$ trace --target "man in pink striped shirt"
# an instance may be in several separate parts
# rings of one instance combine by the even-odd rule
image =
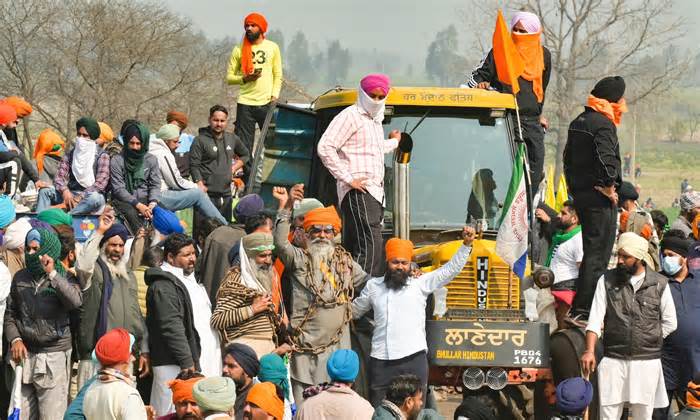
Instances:
[[[384,261],[381,231],[381,225],[385,201],[384,184],[384,155],[396,149],[401,136],[398,130],[393,130],[386,140],[382,126],[386,100],[390,87],[389,77],[382,74],[370,74],[361,80],[356,103],[340,112],[331,122],[318,143],[318,154],[324,164],[337,181],[338,200],[343,220],[342,244],[352,255],[355,260],[365,271],[373,276],[384,276]]]

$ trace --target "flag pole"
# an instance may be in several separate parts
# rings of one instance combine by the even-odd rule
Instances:
[[[528,242],[529,240],[531,251],[534,245],[534,230],[533,228],[535,220],[534,216],[535,214],[533,201],[534,201],[532,190],[529,160],[528,156],[529,152],[527,146],[525,148],[525,155],[523,155],[523,162],[524,168],[527,200],[530,213],[528,216],[529,223],[528,230],[529,235]],[[522,125],[520,117],[517,96],[513,94],[515,105],[516,116],[518,132],[518,138],[517,143],[525,143],[523,135]],[[535,268],[535,263],[533,258],[530,258],[531,271],[534,272]],[[531,257],[534,253],[530,252]]]

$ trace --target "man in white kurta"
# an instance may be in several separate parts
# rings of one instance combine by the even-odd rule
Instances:
[[[595,293],[586,330],[586,350],[581,359],[584,372],[592,372],[595,368],[595,344],[602,331],[604,355],[598,367],[598,382],[602,420],[619,420],[625,403],[629,404],[631,417],[637,420],[652,419],[653,408],[668,406],[660,357],[660,351],[664,338],[676,329],[676,317],[674,304],[665,277],[647,268],[651,261],[646,240],[633,232],[621,234],[618,243],[618,268],[609,271],[599,279]]]

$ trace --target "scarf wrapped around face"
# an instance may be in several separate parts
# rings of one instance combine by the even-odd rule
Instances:
[[[25,244],[25,258],[26,266],[34,279],[38,279],[46,274],[43,268],[40,257],[46,255],[52,258],[55,263],[55,269],[59,274],[64,275],[65,271],[62,265],[59,261],[61,249],[61,244],[57,235],[48,229],[39,228],[30,230],[27,236]],[[40,245],[40,249],[36,252],[29,254],[29,243],[33,241],[38,241]]]
[[[125,165],[125,178],[127,191],[133,193],[145,180],[145,176],[143,164],[144,160],[149,148],[149,141],[150,133],[147,127],[138,122],[131,122],[123,127],[121,133],[124,143],[123,154]],[[141,148],[137,151],[131,150],[128,146],[129,140],[133,137],[138,138],[141,142]]]
[[[613,122],[615,126],[619,126],[621,122],[622,114],[627,112],[628,108],[624,98],[622,98],[617,102],[610,102],[604,99],[598,98],[592,95],[588,96],[587,106],[604,115]]]

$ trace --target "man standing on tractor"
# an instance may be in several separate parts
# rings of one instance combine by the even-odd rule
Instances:
[[[265,38],[268,26],[266,19],[258,13],[252,13],[245,17],[244,24],[245,34],[241,45],[235,45],[231,55],[226,80],[229,85],[241,85],[239,93],[236,114],[236,127],[235,132],[249,151],[253,153],[256,122],[261,129],[272,102],[278,99],[282,84],[282,63],[280,50],[277,44]]]
[[[581,358],[583,374],[591,374],[596,367],[595,345],[600,336],[604,325],[603,342],[604,356],[598,368],[598,380],[602,420],[619,420],[625,403],[629,403],[631,417],[635,419],[651,419],[654,407],[668,407],[668,400],[664,384],[661,359],[664,338],[676,329],[677,324],[674,304],[667,278],[649,268],[651,264],[647,240],[631,231],[621,234],[618,243],[618,268],[606,272],[598,281],[586,330],[586,349]]]
[[[425,311],[427,298],[436,290],[448,284],[463,268],[471,252],[471,245],[475,237],[475,230],[471,227],[465,227],[463,231],[463,245],[445,265],[418,278],[414,277],[411,272],[411,263],[413,255],[413,242],[404,239],[392,238],[386,243],[387,271],[384,276],[370,279],[360,295],[352,302],[353,317],[358,318],[371,309],[374,309],[375,321],[370,362],[370,400],[373,406],[378,406],[385,397],[391,380],[396,376],[403,374],[414,374],[420,378],[425,396],[428,378],[427,345],[425,331]]]
[[[545,153],[544,140],[545,131],[548,127],[548,121],[542,115],[545,94],[551,73],[551,52],[541,44],[542,27],[538,16],[530,12],[518,11],[511,19],[512,38],[516,48],[525,63],[524,71],[518,78],[520,89],[516,96],[519,108],[523,139],[527,147],[533,193],[535,193],[543,177],[544,157]],[[476,68],[472,72],[464,86],[471,88],[492,89],[506,93],[511,93],[511,87],[501,83],[498,78],[494,56],[492,49]]]
[[[370,74],[362,79],[358,91],[356,104],[345,109],[333,119],[319,141],[318,154],[323,163],[337,181],[338,204],[340,205],[344,228],[342,234],[343,246],[348,250],[364,271],[374,276],[383,276],[384,268],[381,229],[385,205],[384,186],[384,154],[391,152],[396,148],[400,139],[400,132],[394,129],[386,140],[382,126],[386,99],[390,89],[390,78],[382,74]]]
[[[621,172],[621,163],[617,133],[617,127],[620,123],[622,114],[627,111],[624,99],[625,83],[621,76],[602,78],[590,93],[585,110],[571,122],[563,157],[564,170],[569,192],[573,197],[582,230],[583,248],[584,254],[576,284],[577,293],[573,303],[573,313],[586,317],[589,311],[598,279],[606,271],[616,236],[616,223],[618,196],[617,189],[622,185]]]

